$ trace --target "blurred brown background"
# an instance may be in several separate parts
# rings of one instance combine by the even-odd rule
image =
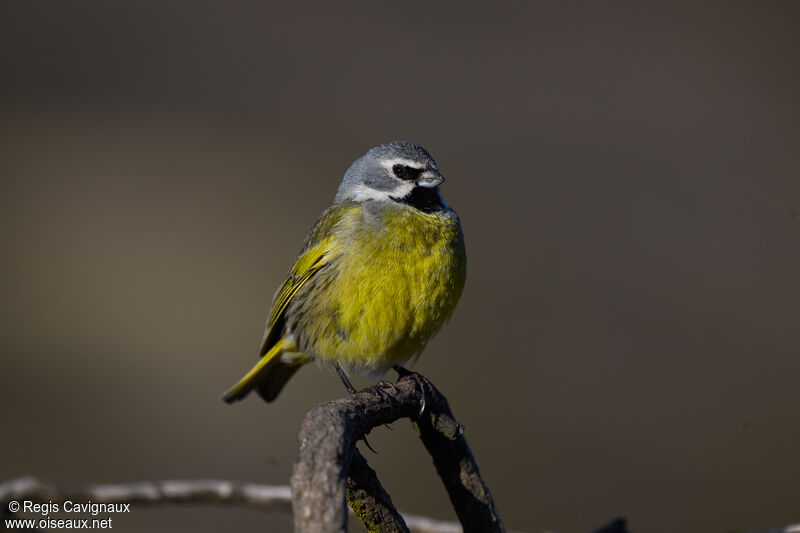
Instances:
[[[371,146],[396,139],[414,139],[430,149],[448,179],[442,193],[462,216],[470,260],[467,286],[456,315],[416,365],[451,399],[508,528],[533,532],[583,533],[621,513],[637,532],[731,531],[800,521],[800,435],[797,388],[800,364],[800,7],[792,2],[645,4],[638,3],[476,4],[351,3],[312,7],[248,2],[5,2],[0,10],[0,122],[2,337],[0,480],[28,474],[62,482],[121,481],[173,478],[228,478],[280,484],[288,482],[300,421],[308,408],[344,393],[335,375],[310,367],[300,372],[273,406],[254,399],[227,407],[217,397],[254,362],[270,300],[315,218],[330,201],[347,166]],[[367,455],[401,510],[453,519],[447,497],[408,422],[369,436],[379,455]],[[136,510],[114,522],[117,531],[195,531],[287,529],[291,519],[241,509]]]

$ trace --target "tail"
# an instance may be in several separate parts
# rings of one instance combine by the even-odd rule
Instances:
[[[300,359],[295,362],[283,362],[281,356],[284,350],[291,351],[292,346],[287,346],[286,340],[281,339],[271,347],[251,370],[222,396],[222,400],[229,404],[244,399],[254,388],[265,401],[270,402],[276,398],[286,383],[305,361]]]

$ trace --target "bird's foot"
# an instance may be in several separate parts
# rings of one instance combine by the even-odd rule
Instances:
[[[397,389],[394,384],[390,382],[385,380],[381,380],[377,385],[378,388],[385,389],[389,389],[393,392],[391,393],[396,393]]]
[[[338,364],[335,364],[335,369],[340,379],[344,385],[349,394],[355,394],[357,391],[350,382],[347,376]],[[366,434],[361,439],[369,450],[378,455],[378,453],[370,444],[367,439]]]
[[[376,397],[380,399],[384,400],[389,398],[389,392],[385,389],[390,389],[392,393],[396,393],[397,391],[396,387],[392,383],[382,380],[371,388]]]
[[[396,393],[397,389],[394,384],[385,380],[382,380],[372,387],[373,392],[377,398],[383,400],[387,400],[390,398],[389,394],[386,389],[390,389],[392,393]],[[383,425],[390,430],[394,430],[388,423]]]
[[[394,365],[393,368],[398,374],[400,378],[408,376],[412,379],[417,386],[419,386],[421,392],[420,409],[418,414],[418,418],[421,418],[425,411],[427,404],[427,399],[434,389],[432,383],[425,377],[417,372],[413,372],[399,365]]]

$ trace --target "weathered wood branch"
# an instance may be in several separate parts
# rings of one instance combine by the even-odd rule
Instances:
[[[380,484],[374,470],[368,466],[367,462],[356,448],[348,472],[346,497],[352,511],[361,521],[368,531],[380,531],[384,533],[410,533],[405,521],[395,508],[390,497]]]
[[[317,406],[306,415],[299,434],[299,450],[291,480],[295,527],[298,532],[340,533],[347,530],[347,479],[356,453],[355,444],[373,428],[403,418],[409,418],[416,422],[421,439],[431,455],[465,533],[478,532],[505,532],[504,527],[496,511],[492,498],[463,435],[463,427],[454,418],[444,397],[426,380],[417,374],[411,373],[403,376],[391,389],[370,389]],[[359,483],[354,475],[351,479],[351,485],[369,495],[369,501],[362,499],[355,502],[358,516],[365,516],[362,507],[371,507],[376,500],[385,509],[371,514],[364,524],[370,530],[406,531],[393,518],[397,513],[383,490],[372,473],[369,484],[374,488]],[[418,416],[423,395],[426,406],[423,416]],[[369,520],[384,517],[388,521],[377,523]]]

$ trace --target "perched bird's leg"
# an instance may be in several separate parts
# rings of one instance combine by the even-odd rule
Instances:
[[[344,372],[338,364],[334,364],[337,374],[347,390],[349,394],[353,394],[357,392],[357,391],[350,382],[348,378]],[[378,454],[378,453],[369,443],[365,434],[362,438],[364,443],[373,453]]]
[[[338,364],[334,364],[337,374],[344,385],[348,392],[348,393],[353,394],[357,392],[356,390],[350,382],[348,378],[344,372]]]
[[[412,373],[412,372],[398,364],[392,366],[392,368],[398,373],[399,377],[403,377]]]
[[[433,390],[433,386],[428,379],[418,373],[409,370],[399,365],[394,365],[393,368],[398,374],[400,378],[407,376],[411,376],[414,381],[419,385],[422,395],[418,417],[422,417],[426,407],[426,399],[428,395],[428,392]]]

